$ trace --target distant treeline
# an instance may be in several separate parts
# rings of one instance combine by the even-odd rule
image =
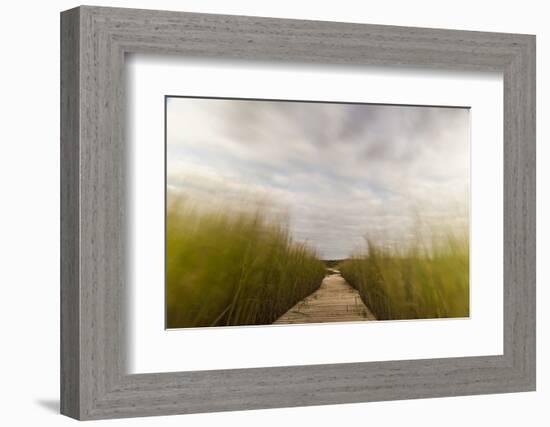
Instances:
[[[346,259],[331,259],[329,260],[322,260],[326,267],[329,268],[334,268],[336,267]]]

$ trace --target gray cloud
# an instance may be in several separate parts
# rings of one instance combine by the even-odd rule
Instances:
[[[217,197],[236,197],[241,192],[262,194],[287,209],[292,233],[296,239],[308,241],[326,258],[342,258],[364,243],[365,235],[384,244],[392,242],[411,232],[419,211],[423,218],[456,216],[464,217],[469,185],[469,109],[378,105],[169,98],[167,113],[167,170],[169,187],[182,191],[210,194],[209,186],[225,186],[233,190],[217,193]]]

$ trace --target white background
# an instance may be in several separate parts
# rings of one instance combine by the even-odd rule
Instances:
[[[71,1],[36,2],[5,3],[2,11],[3,23],[1,28],[3,48],[0,85],[2,148],[0,159],[0,177],[2,208],[0,212],[0,247],[2,296],[1,300],[2,350],[0,354],[3,370],[0,392],[2,404],[1,420],[4,425],[67,425],[73,421],[57,415],[59,372],[59,115],[59,11],[78,5]],[[550,114],[547,74],[550,75],[550,30],[543,2],[532,0],[517,2],[464,0],[459,3],[417,0],[413,2],[407,1],[362,2],[343,0],[336,2],[302,1],[206,0],[184,1],[112,1],[95,3],[104,5],[266,16],[493,31],[537,33],[538,111],[538,260],[538,392],[524,393],[284,409],[108,421],[104,424],[132,426],[162,425],[213,426],[285,426],[314,424],[318,426],[353,424],[426,426],[454,426],[485,425],[512,426],[525,425],[544,426],[549,424],[550,376],[547,363],[550,338],[547,327],[549,294],[544,285],[549,279],[546,260],[550,256],[548,226],[544,219],[550,215],[548,179],[549,148],[542,143],[550,137],[547,124],[542,120]]]
[[[132,240],[130,254],[130,320],[131,336],[129,350],[132,373],[242,368],[485,355],[502,354],[502,223],[503,213],[502,76],[498,73],[451,72],[419,70],[394,70],[384,67],[367,67],[352,71],[337,67],[299,66],[252,62],[202,61],[142,55],[127,58],[130,163],[132,167],[130,218]],[[343,323],[328,325],[286,325],[231,328],[212,328],[164,330],[164,288],[158,284],[164,281],[164,94],[258,98],[300,99],[401,104],[471,106],[471,236],[470,319]],[[223,353],[212,351],[212,345],[224,349]]]

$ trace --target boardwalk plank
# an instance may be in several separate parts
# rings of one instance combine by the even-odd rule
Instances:
[[[357,290],[351,287],[347,281],[341,276],[337,270],[332,270],[332,274],[325,277],[319,289],[314,292],[299,302],[273,323],[276,324],[321,323],[330,322],[361,321],[377,320],[367,306],[363,303]]]

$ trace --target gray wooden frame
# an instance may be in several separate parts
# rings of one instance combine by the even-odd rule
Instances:
[[[462,31],[172,12],[93,7],[84,6],[61,13],[61,412],[78,420],[315,405],[489,393],[528,391],[535,389],[535,36]],[[205,371],[127,375],[125,370],[126,200],[124,57],[129,52],[167,53],[196,57],[236,58],[351,65],[367,64],[426,67],[455,70],[490,70],[504,73],[504,355],[493,356]]]

